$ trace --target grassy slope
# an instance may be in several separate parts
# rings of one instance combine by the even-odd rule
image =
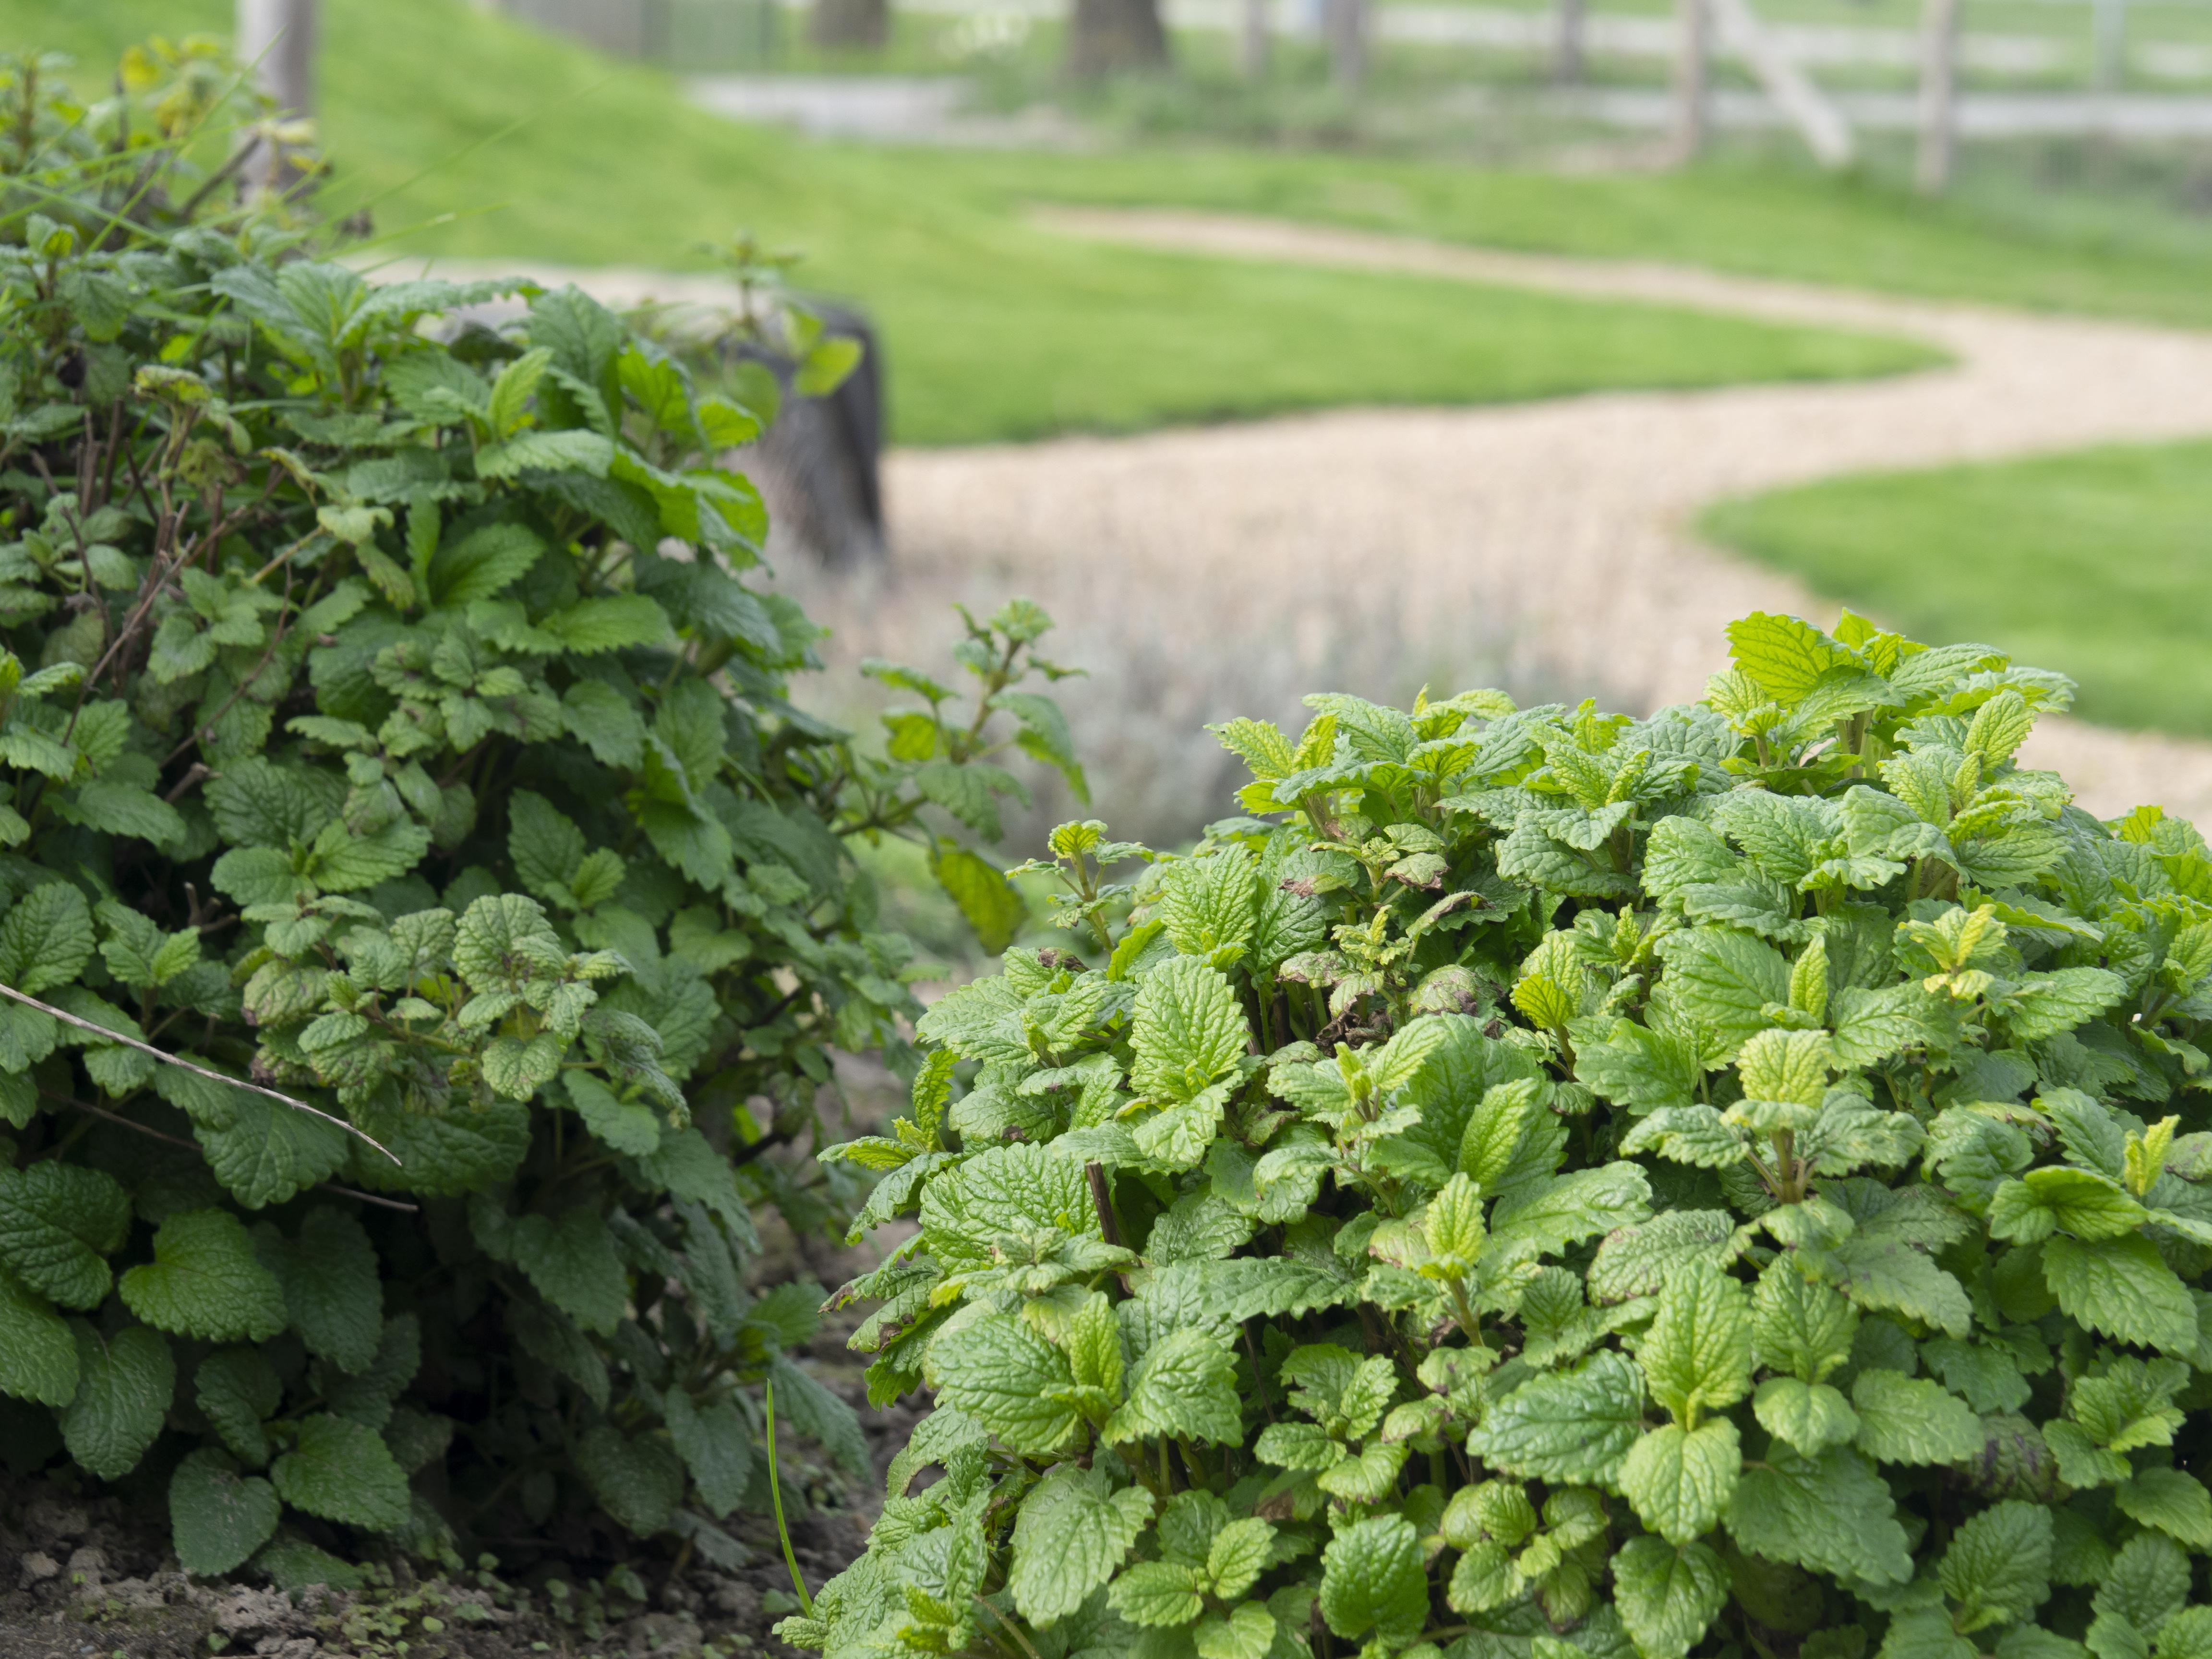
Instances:
[[[730,125],[687,108],[664,76],[605,62],[453,0],[342,0],[325,8],[325,94],[327,140],[343,170],[330,195],[336,209],[369,198],[387,230],[460,216],[403,239],[410,250],[652,265],[698,263],[697,246],[745,224],[808,250],[807,279],[865,301],[884,325],[899,435],[920,442],[1011,438],[1366,402],[1479,401],[1552,395],[1602,386],[1675,386],[1883,372],[1928,361],[1919,348],[1816,330],[1765,327],[1633,307],[1587,304],[1442,283],[1200,260],[1087,246],[1028,229],[1014,216],[989,158],[824,146]],[[48,40],[95,64],[141,32],[221,27],[222,0],[89,0],[55,13],[47,0],[0,0],[0,44]],[[1060,162],[1029,158],[1048,177]]]
[[[1921,638],[1983,637],[2026,659],[2063,668],[2081,682],[2080,713],[2107,724],[2212,735],[2212,442],[2106,448],[2063,457],[1831,481],[1717,507],[1706,518],[1707,533],[1742,553],[1797,574],[1825,593],[1895,621]]]

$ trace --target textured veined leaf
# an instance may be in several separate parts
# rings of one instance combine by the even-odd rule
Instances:
[[[1047,1479],[1024,1502],[1015,1522],[1007,1586],[1022,1616],[1037,1626],[1048,1625],[1077,1612],[1093,1592],[1118,1570],[1152,1514],[1153,1498],[1139,1486],[1115,1491],[1102,1471],[1063,1468]]]
[[[616,1521],[635,1536],[647,1537],[667,1526],[684,1491],[684,1469],[676,1452],[665,1443],[648,1436],[627,1436],[611,1425],[603,1424],[586,1431],[577,1443],[574,1459],[593,1495]]]
[[[311,1352],[327,1358],[344,1372],[365,1370],[374,1360],[383,1328],[382,1293],[378,1260],[365,1231],[356,1219],[330,1206],[316,1206],[301,1220],[298,1238],[282,1253],[279,1273],[289,1316]]]
[[[516,1261],[538,1291],[587,1331],[611,1335],[623,1315],[627,1285],[612,1237],[595,1207],[578,1204],[562,1212],[557,1220],[537,1214],[525,1215],[515,1222],[514,1249]]]
[[[1330,1630],[1350,1640],[1372,1632],[1388,1642],[1405,1642],[1418,1635],[1427,1616],[1428,1597],[1419,1538],[1412,1523],[1400,1516],[1369,1517],[1337,1531],[1323,1552],[1323,1576],[1319,1605]]]
[[[1681,1659],[1695,1646],[1726,1601],[1729,1591],[1729,1572],[1717,1552],[1701,1542],[1675,1547],[1646,1535],[1628,1540],[1612,1559],[1617,1606],[1622,1622],[1642,1659]]]
[[[1657,1317],[1637,1354],[1654,1398],[1687,1426],[1694,1426],[1700,1414],[1730,1405],[1747,1393],[1752,1364],[1751,1311],[1741,1285],[1717,1267],[1699,1261],[1679,1269],[1661,1286]]]
[[[1643,1378],[1635,1364],[1623,1355],[1608,1351],[1599,1353],[1573,1371],[1536,1376],[1492,1404],[1468,1440],[1468,1449],[1502,1470],[1528,1477],[1581,1484],[1610,1484],[1642,1429]]]
[[[69,1327],[47,1300],[0,1268],[0,1392],[56,1407],[67,1407],[79,1384],[76,1344]]]
[[[1826,1383],[1805,1382],[1796,1376],[1778,1376],[1760,1383],[1753,1399],[1753,1413],[1760,1425],[1803,1455],[1814,1456],[1832,1446],[1850,1443],[1860,1431],[1859,1418],[1841,1392]]]
[[[1741,1471],[1724,1517],[1736,1544],[1748,1553],[1880,1583],[1903,1583],[1913,1574],[1911,1553],[1889,1489],[1859,1453],[1838,1447],[1811,1459],[1778,1445],[1770,1449],[1763,1467]]]
[[[228,1211],[207,1208],[167,1217],[154,1236],[154,1261],[128,1269],[118,1285],[123,1302],[146,1323],[178,1334],[216,1341],[265,1340],[283,1329],[289,1320],[283,1285],[258,1259],[243,1224]]]
[[[364,1425],[333,1415],[314,1414],[300,1420],[291,1448],[276,1459],[270,1468],[270,1482],[285,1502],[306,1513],[372,1531],[391,1531],[404,1526],[410,1511],[405,1476],[378,1432]]]
[[[1168,963],[1146,977],[1139,988],[1133,1020],[1133,1044],[1137,1061],[1131,1079],[1138,1089],[1153,1098],[1190,1100],[1231,1068],[1244,1053],[1249,1030],[1242,1008],[1225,976],[1200,960],[1185,957]]]
[[[943,1336],[931,1349],[940,1401],[982,1425],[1014,1450],[1042,1455],[1060,1449],[1073,1433],[1078,1419],[1074,1407],[1066,1401],[1074,1382],[1065,1354],[1020,1321],[993,1315]]]
[[[1206,1330],[1186,1328],[1170,1333],[1148,1348],[1129,1376],[1127,1399],[1105,1425],[1105,1437],[1113,1442],[1171,1437],[1208,1443],[1237,1443],[1243,1439],[1241,1407],[1235,1383],[1236,1364],[1230,1352]]]
[[[1962,1633],[2028,1619],[2049,1595],[2053,1534],[2051,1510],[2041,1505],[2013,1499],[1995,1504],[1968,1519],[1954,1534],[1938,1570],[1944,1591],[1962,1610],[1956,1626]]]
[[[933,855],[932,868],[941,887],[954,901],[987,954],[1005,950],[1028,915],[1020,894],[1000,872],[976,854],[964,848],[947,846]]]
[[[1687,1544],[1711,1530],[1725,1510],[1741,1468],[1741,1454],[1735,1425],[1721,1418],[1689,1431],[1674,1423],[1639,1437],[1623,1461],[1616,1479],[1644,1523],[1675,1545]]]
[[[130,1227],[131,1210],[128,1196],[110,1175],[85,1166],[44,1159],[23,1170],[0,1169],[0,1263],[27,1287],[68,1308],[90,1308],[106,1297],[112,1280],[106,1256],[121,1249]]]
[[[1768,1024],[1763,1011],[1769,1004],[1786,1004],[1789,994],[1789,964],[1773,947],[1747,934],[1717,928],[1697,927],[1666,936],[1660,946],[1666,967],[1662,982],[1669,986],[1677,1005],[1711,1030],[1728,1058]]]
[[[664,1413],[672,1442],[691,1474],[700,1501],[710,1515],[725,1516],[743,1504],[752,1471],[752,1437],[733,1402],[723,1398],[701,1407],[684,1389],[674,1388],[666,1394]]]
[[[197,1576],[219,1576],[240,1566],[275,1534],[283,1506],[272,1485],[259,1476],[241,1474],[235,1462],[221,1450],[204,1447],[188,1454],[179,1464],[170,1480],[168,1498],[173,1544],[181,1566]]]
[[[1852,1383],[1851,1404],[1859,1423],[1856,1443],[1880,1463],[1954,1464],[1974,1456],[1983,1449],[1985,1438],[1981,1422],[1966,1403],[1935,1382],[1907,1377],[1894,1370],[1871,1369],[1862,1371]]]
[[[2148,1238],[2136,1232],[2087,1243],[2058,1234],[2042,1244],[2043,1277],[2062,1310],[2085,1326],[2119,1340],[2183,1355],[2194,1354],[2197,1341],[2196,1306],[2185,1287]]]
[[[1612,1304],[1657,1294],[1664,1283],[1676,1272],[1698,1262],[1724,1268],[1737,1256],[1734,1218],[1726,1211],[1674,1210],[1655,1216],[1650,1221],[1613,1231],[1601,1242],[1588,1271],[1588,1291],[1593,1304]]]
[[[135,1468],[160,1432],[174,1393],[175,1365],[169,1347],[161,1334],[143,1326],[131,1326],[104,1337],[84,1320],[70,1321],[77,1352],[79,1387],[60,1417],[64,1443],[76,1463],[103,1480],[118,1480]]]

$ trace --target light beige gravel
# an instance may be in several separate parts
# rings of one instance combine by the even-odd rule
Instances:
[[[2212,433],[2212,336],[2131,325],[1866,295],[1671,267],[1502,253],[1359,233],[1182,212],[1054,210],[1038,220],[1065,234],[1213,255],[1397,271],[1883,331],[1934,342],[1955,359],[1952,367],[1876,381],[1605,394],[1497,408],[1364,410],[1139,436],[892,453],[886,466],[894,563],[874,580],[833,583],[786,562],[785,580],[836,633],[824,651],[838,665],[876,653],[927,662],[942,653],[951,600],[988,606],[1019,592],[1060,617],[1059,653],[1092,673],[1065,690],[1083,753],[1110,781],[1118,830],[1164,836],[1229,811],[1236,775],[1200,726],[1242,713],[1297,721],[1298,693],[1334,688],[1386,700],[1495,683],[1526,701],[1571,695],[1636,711],[1693,696],[1725,658],[1723,625],[1754,608],[1829,617],[1835,607],[1784,577],[1740,563],[1698,541],[1691,526],[1713,501],[1838,474]],[[2033,741],[2033,761],[2063,771],[2090,809],[2110,817],[2146,799],[2212,824],[2212,745],[2047,720]],[[623,272],[592,283],[611,297],[708,298],[696,284]]]

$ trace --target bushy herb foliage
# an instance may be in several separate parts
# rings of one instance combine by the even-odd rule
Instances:
[[[1014,740],[1073,772],[1056,707],[1021,687],[1048,620],[1021,604],[968,629],[966,694],[885,667],[927,706],[891,717],[895,753],[872,760],[787,699],[816,633],[792,604],[745,583],[765,524],[754,489],[716,459],[754,434],[765,410],[696,394],[679,365],[577,290],[367,280],[312,253],[316,228],[281,201],[246,202],[190,159],[238,95],[236,74],[200,52],[133,56],[118,97],[81,106],[33,59],[0,76],[0,1445],[21,1468],[55,1457],[167,1501],[185,1567],[310,1577],[374,1534],[427,1553],[592,1516],[728,1554],[717,1518],[766,1500],[756,1385],[774,1377],[784,1421],[858,1476],[868,1464],[852,1411],[789,1358],[817,1329],[817,1287],[744,1288],[763,1203],[802,1231],[845,1221],[862,1188],[851,1171],[767,1154],[818,1134],[835,1050],[899,1045],[911,955],[844,848],[853,834],[915,836],[987,932],[1017,908],[1003,876],[921,815],[934,802],[987,835],[1012,779],[987,758]],[[811,349],[805,319],[781,313],[786,349]],[[505,300],[498,326],[442,314]]]
[[[1255,773],[1237,817],[1123,889],[1101,877],[1134,852],[1085,823],[1056,832],[1073,951],[1024,951],[931,1008],[911,1116],[842,1156],[884,1170],[868,1219],[918,1211],[919,1232],[847,1293],[884,1302],[859,1336],[880,1397],[926,1385],[935,1406],[899,1459],[868,1553],[782,1631],[834,1656],[934,1651],[1253,1659],[1354,1652],[1478,1659],[1680,1659],[1688,1654],[1903,1659],[2188,1659],[2212,1650],[2200,1556],[2212,1547],[2212,1494],[2192,1470],[2212,1390],[2212,1147],[2203,1090],[2212,994],[2212,853],[2193,829],[2149,807],[2103,823],[2016,756],[2039,713],[2065,707],[2068,684],[1978,644],[1924,648],[1848,615],[1832,633],[1771,614],[1732,625],[1733,664],[1699,702],[1638,720],[1475,692],[1401,711],[1328,695],[1298,739],[1247,720],[1218,729]]]

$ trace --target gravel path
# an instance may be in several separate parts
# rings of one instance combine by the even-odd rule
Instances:
[[[898,453],[889,463],[897,574],[874,602],[843,603],[848,650],[911,645],[915,600],[1024,591],[1073,626],[1066,653],[1109,682],[1109,727],[1124,711],[1144,728],[1279,709],[1291,690],[1330,686],[1383,696],[1493,680],[1523,696],[1589,694],[1634,710],[1693,696],[1723,659],[1722,624],[1759,607],[1830,617],[1835,608],[1784,576],[1742,564],[1698,542],[1690,526],[1713,501],[1832,475],[2212,432],[2212,335],[1844,293],[1676,268],[1502,253],[1270,222],[1174,212],[1059,210],[1040,216],[1066,233],[1220,255],[1406,271],[1909,334],[1944,347],[1955,367],[1880,381],[1595,395],[1540,404],[1462,410],[1368,410],[1131,438]],[[2091,809],[2109,816],[2148,799],[2212,824],[2212,744],[2124,734],[2054,719],[2033,739],[2036,761],[2063,770]]]
[[[1486,408],[1361,410],[1122,438],[892,453],[886,464],[893,562],[870,578],[829,580],[786,559],[783,580],[833,632],[823,654],[838,670],[873,654],[932,665],[957,634],[946,608],[957,599],[984,611],[1021,592],[1060,618],[1054,653],[1091,675],[1062,690],[1082,752],[1121,833],[1168,840],[1232,807],[1237,774],[1202,726],[1239,713],[1300,723],[1299,695],[1328,688],[1395,701],[1492,683],[1527,701],[1586,696],[1635,711],[1692,696],[1724,659],[1723,624],[1754,608],[1829,617],[1836,607],[1783,575],[1743,564],[1699,542],[1690,526],[1711,501],[1828,476],[2212,433],[2212,334],[1870,295],[1664,266],[1514,254],[1267,221],[1170,211],[1051,209],[1038,222],[1066,234],[1206,254],[1396,271],[1910,335],[1942,346],[1954,367],[1875,381],[1618,393]],[[2212,828],[2212,744],[2110,731],[2054,718],[2031,741],[2033,761],[2063,771],[2090,809],[2107,817],[2153,799]],[[610,301],[716,300],[714,283],[647,271],[541,271],[544,280],[579,279]],[[1036,814],[1048,822],[1073,804],[1047,799]]]

